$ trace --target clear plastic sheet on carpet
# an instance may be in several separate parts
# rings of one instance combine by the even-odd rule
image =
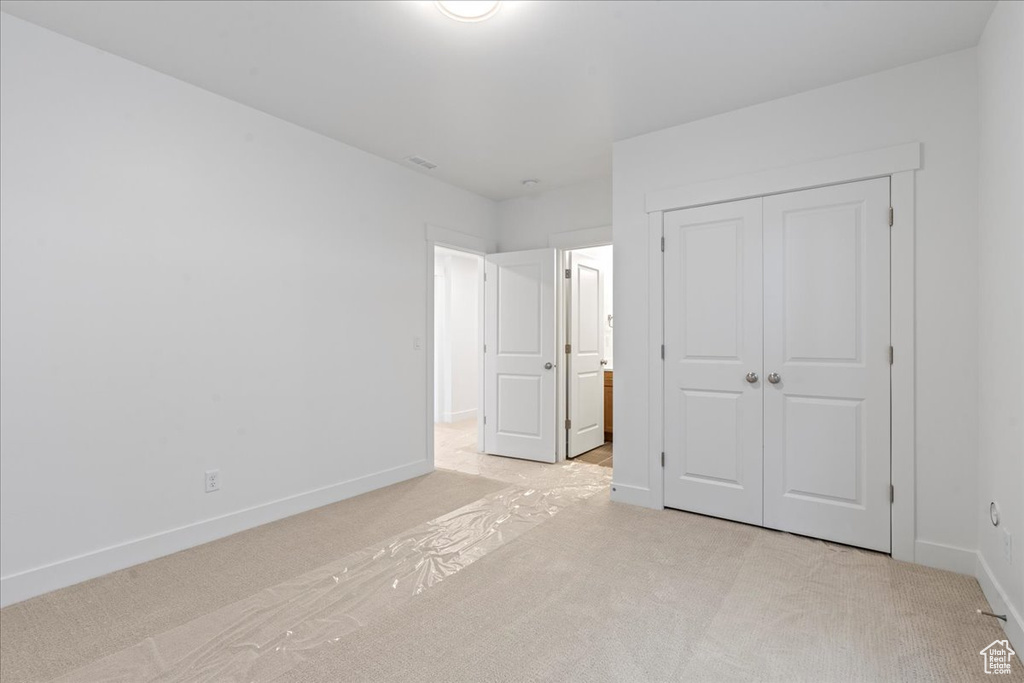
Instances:
[[[248,681],[272,679],[305,660],[315,652],[333,646],[376,615],[399,606],[568,507],[606,489],[610,483],[607,469],[573,463],[548,469],[527,486],[511,486],[394,537],[378,546],[370,547],[224,607],[78,669],[57,680],[68,681]]]

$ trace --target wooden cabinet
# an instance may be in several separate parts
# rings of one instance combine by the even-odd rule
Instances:
[[[613,370],[606,370],[604,373],[604,419],[605,441],[609,442],[613,440]]]

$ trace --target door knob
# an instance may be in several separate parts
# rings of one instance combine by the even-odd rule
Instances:
[[[603,358],[600,362],[600,365],[605,366],[608,364],[608,361],[604,359]]]
[[[546,364],[545,362],[544,368],[548,370],[552,369],[554,366],[551,362],[547,362]]]
[[[773,384],[778,384],[781,380],[781,376],[778,374],[773,372],[768,375],[768,381]]]
[[[756,383],[758,380],[758,374],[755,372],[748,372],[746,375],[746,381],[749,383]]]

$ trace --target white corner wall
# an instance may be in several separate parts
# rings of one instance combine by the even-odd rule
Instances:
[[[978,497],[974,515],[978,525],[978,577],[995,612],[1008,614],[1006,630],[1019,653],[1024,646],[1024,447],[1024,3],[1003,1],[996,4],[978,48],[980,141],[979,168],[979,386]],[[998,528],[990,524],[989,503],[996,502],[1002,515]],[[1012,534],[1011,559],[1007,559],[1004,550],[1005,534]]]
[[[339,499],[427,472],[427,357],[412,342],[426,331],[426,223],[472,233],[495,245],[497,217],[495,203],[4,14],[0,20],[0,165],[2,169],[0,237],[0,328],[0,602],[6,604]],[[204,470],[221,471],[222,491],[204,494]]]
[[[599,178],[594,180],[535,193],[498,203],[499,249],[504,252],[549,247],[548,238],[553,234],[564,232],[609,226],[612,221],[612,191],[610,178]]]
[[[649,364],[659,360],[649,357],[648,262],[648,227],[644,201],[645,192],[798,164],[910,142],[923,143],[923,169],[916,174],[917,495],[916,550],[918,561],[963,571],[973,568],[977,535],[977,437],[978,322],[977,203],[977,79],[975,50],[967,50],[619,142],[614,145],[613,182],[613,220],[616,278],[616,445],[613,498],[654,506],[660,504],[661,493],[652,489],[657,463],[648,435]]]

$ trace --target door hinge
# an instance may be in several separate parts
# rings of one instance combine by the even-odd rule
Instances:
[[[889,210],[889,226],[893,228],[894,222],[894,209],[890,205]]]
[[[571,354],[572,349],[571,348],[571,344],[565,344],[565,354]]]
[[[660,240],[660,250],[665,253],[665,238],[663,235]]]
[[[665,465],[665,452],[661,452],[661,466],[664,467]]]
[[[565,423],[565,429],[570,431],[571,427],[571,419],[566,419],[564,425]]]
[[[487,420],[486,414],[484,417],[483,415],[483,424],[485,424],[486,426]]]
[[[485,271],[483,275],[483,279],[486,283],[487,279],[487,274]]]
[[[889,490],[890,496],[890,503],[894,503],[894,487],[891,483],[890,485]]]
[[[891,344],[889,347],[889,361],[890,365],[893,365],[894,361],[894,348]]]
[[[665,346],[663,343],[661,346],[661,359],[664,360],[665,358]]]
[[[483,346],[483,351],[485,355],[487,351],[487,346],[485,343]]]
[[[566,270],[565,268],[565,273],[564,277],[567,279],[571,279],[571,269],[567,268]]]

